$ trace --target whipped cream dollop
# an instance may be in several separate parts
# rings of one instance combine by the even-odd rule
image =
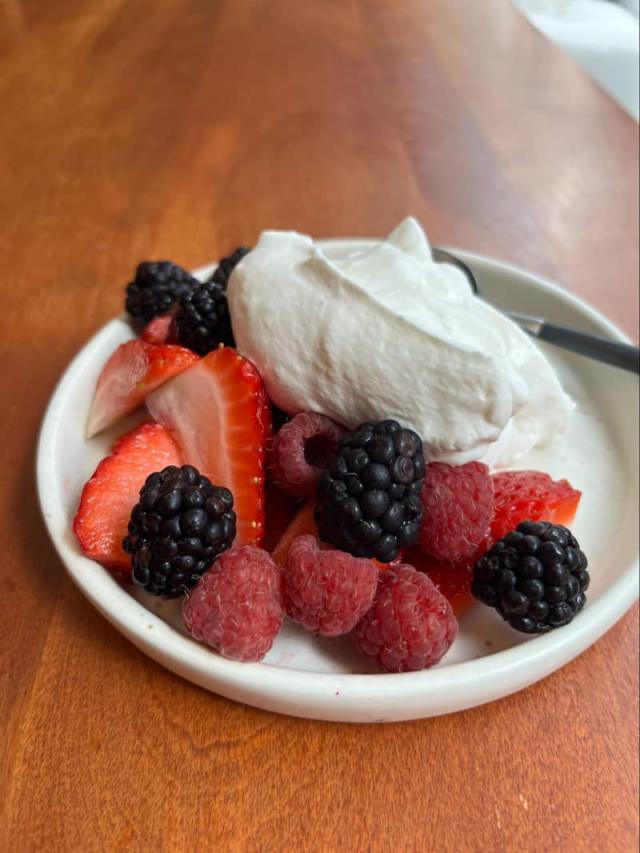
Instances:
[[[324,250],[309,237],[295,232],[264,231],[255,247],[234,270],[227,289],[234,336],[239,351],[258,366],[272,400],[289,415],[305,410],[322,413],[351,429],[362,422],[393,418],[417,431],[423,438],[427,459],[457,463],[481,459],[491,465],[509,464],[535,446],[548,442],[565,428],[572,405],[545,357],[532,340],[509,319],[473,293],[464,274],[452,265],[434,263],[427,238],[417,221],[409,217],[387,239],[358,251]]]

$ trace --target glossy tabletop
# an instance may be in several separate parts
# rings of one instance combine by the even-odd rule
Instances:
[[[244,707],[194,687],[144,657],[101,618],[70,583],[43,529],[34,490],[34,451],[39,423],[57,378],[81,343],[122,307],[122,289],[137,260],[168,257],[189,268],[201,265],[241,243],[250,245],[263,227],[291,228],[319,236],[382,235],[410,212],[422,220],[435,244],[455,245],[510,261],[555,279],[594,303],[634,337],[638,322],[638,141],[636,125],[567,58],[528,25],[508,1],[394,0],[66,0],[6,0],[0,6],[0,292],[0,375],[2,395],[0,690],[0,851],[184,850],[249,851],[630,851],[637,848],[638,698],[637,607],[586,654],[542,683],[502,701],[451,717],[382,726],[339,725],[287,718]]]

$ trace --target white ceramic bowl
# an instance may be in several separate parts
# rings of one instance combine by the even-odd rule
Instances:
[[[605,633],[625,613],[638,594],[638,381],[635,376],[550,347],[544,348],[578,407],[568,431],[552,447],[532,452],[518,467],[543,469],[555,477],[566,477],[585,493],[573,529],[589,558],[592,580],[586,607],[569,626],[534,639],[511,630],[492,610],[479,606],[461,620],[459,638],[439,666],[419,673],[376,674],[346,639],[318,639],[287,623],[264,662],[251,664],[229,661],[187,637],[180,627],[180,603],[160,601],[121,587],[102,567],[82,555],[70,527],[81,489],[113,440],[140,419],[140,415],[87,442],[83,432],[97,376],[114,347],[133,336],[124,319],[115,319],[102,328],[82,349],[64,373],[49,404],[41,430],[37,462],[38,486],[43,515],[56,548],[73,580],[98,610],[139,648],[171,670],[204,687],[232,699],[277,712],[318,719],[360,722],[401,720],[445,714],[485,703],[527,687],[570,661]],[[559,323],[626,341],[626,337],[597,311],[553,284],[511,266],[454,249],[476,272],[482,295],[500,307],[543,316]],[[352,249],[369,241],[326,241],[324,246],[334,253]],[[197,273],[204,277],[211,266]]]

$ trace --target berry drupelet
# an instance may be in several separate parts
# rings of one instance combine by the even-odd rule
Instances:
[[[552,629],[568,624],[583,607],[586,600],[585,594],[590,580],[587,570],[587,559],[575,538],[566,527],[543,521],[524,521],[496,543],[474,566],[472,590],[474,596],[483,603],[494,608],[515,629],[529,634],[545,633]]]
[[[385,420],[375,424],[365,422],[339,442],[337,455],[328,470],[324,472],[319,482],[316,518],[321,539],[359,557],[373,557],[382,562],[394,561],[401,549],[417,543],[423,515],[421,491],[425,468],[422,441],[414,431],[404,428],[394,420]]]
[[[230,547],[236,532],[236,516],[233,510],[233,496],[228,489],[215,486],[193,466],[186,465],[181,467],[169,466],[149,476],[140,492],[139,501],[132,510],[128,534],[123,543],[124,550],[132,556],[132,574],[134,582],[152,594],[170,598],[177,597],[187,591],[210,566],[218,555]]]
[[[224,257],[219,261],[218,265],[208,280],[216,283],[226,290],[229,278],[237,265],[251,250],[245,247],[238,247],[234,252],[229,255]]]
[[[216,282],[207,282],[198,286],[180,298],[174,321],[175,336],[179,344],[186,347],[203,356],[217,348],[220,344],[234,346],[234,341],[225,290]]]
[[[134,279],[127,285],[125,307],[130,316],[138,323],[145,324],[155,317],[168,313],[178,299],[191,291],[199,283],[188,272],[172,262],[166,261],[145,262],[138,264]]]

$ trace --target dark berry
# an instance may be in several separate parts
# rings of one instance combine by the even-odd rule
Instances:
[[[386,491],[378,489],[364,491],[360,497],[360,506],[366,518],[373,519],[378,519],[384,514],[390,503],[389,497]]]
[[[387,489],[391,483],[389,467],[380,463],[376,463],[370,462],[364,469],[361,474],[360,478],[365,488],[381,490]]]
[[[340,440],[336,457],[319,480],[316,519],[321,539],[357,556],[374,557],[382,562],[390,562],[397,557],[400,549],[415,544],[419,535],[423,514],[423,504],[420,496],[425,468],[421,438],[415,433],[390,419],[377,424],[363,423]]]
[[[204,355],[217,348],[220,344],[234,346],[234,341],[225,290],[216,282],[207,282],[198,286],[180,298],[175,318],[175,336],[179,344],[192,350],[200,355]]]
[[[397,533],[401,528],[404,522],[404,507],[400,502],[395,501],[388,506],[388,508],[382,517],[380,522],[383,530],[392,533]]]
[[[233,511],[233,497],[228,489],[215,486],[192,466],[171,466],[149,476],[140,492],[139,502],[132,510],[128,535],[123,543],[124,550],[132,555],[132,576],[135,583],[153,594],[171,598],[180,596],[195,584],[201,574],[208,569],[218,555],[230,547],[236,532],[236,517]]]
[[[392,460],[396,453],[393,439],[389,436],[382,434],[376,436],[370,441],[368,449],[368,456],[372,461],[387,465]]]
[[[189,293],[200,283],[188,273],[188,272],[172,262],[167,261],[145,262],[138,264],[134,279],[127,285],[125,308],[129,315],[140,324],[144,324],[155,317],[169,313],[177,300]]]
[[[222,258],[208,280],[220,285],[224,291],[226,290],[229,278],[231,274],[239,262],[249,253],[250,249],[243,247],[238,247],[233,253]]]
[[[290,416],[274,404],[272,402],[271,409],[271,415],[274,434],[278,432],[282,426],[290,421]]]
[[[565,527],[542,521],[525,521],[501,539],[475,564],[472,588],[474,596],[487,605],[495,608],[512,627],[524,633],[537,634],[568,624],[585,604],[585,591],[589,583],[589,575],[586,570],[587,559],[575,538]]]

